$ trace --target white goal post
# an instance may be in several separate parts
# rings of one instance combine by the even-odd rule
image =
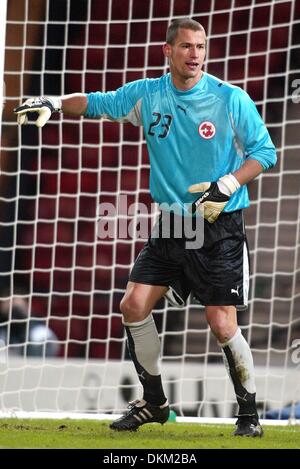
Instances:
[[[2,93],[2,61],[4,65],[6,93],[1,129],[2,134],[0,188],[0,409],[3,416],[18,413],[49,412],[53,415],[107,415],[120,413],[141,391],[132,364],[129,360],[118,306],[124,292],[130,269],[143,244],[156,215],[148,190],[149,164],[142,130],[127,124],[55,115],[43,129],[37,129],[32,121],[24,128],[18,127],[12,109],[28,97],[84,92],[113,90],[127,82],[146,77],[157,77],[168,71],[161,49],[171,19],[189,16],[201,22],[207,31],[208,46],[205,70],[246,90],[256,103],[277,148],[278,164],[249,185],[252,206],[245,213],[251,261],[250,301],[248,311],[238,312],[240,326],[253,351],[257,377],[257,397],[260,416],[265,419],[293,418],[300,414],[299,364],[300,360],[300,131],[300,9],[298,0],[226,0],[202,2],[195,0],[126,0],[80,0],[8,0],[6,15],[0,18],[0,97]],[[232,418],[237,411],[232,387],[222,362],[221,352],[206,323],[201,305],[191,297],[187,307],[179,309],[160,301],[154,313],[162,344],[162,376],[171,406],[180,417]],[[114,236],[104,238],[99,231],[103,207],[116,207],[116,211],[109,214]],[[14,297],[24,314],[15,308]]]

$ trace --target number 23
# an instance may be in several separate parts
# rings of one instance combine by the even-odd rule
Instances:
[[[148,131],[148,135],[154,136],[155,134],[154,128],[158,126],[160,124],[161,120],[162,119],[163,119],[162,124],[161,124],[163,128],[163,132],[158,135],[159,138],[164,138],[168,135],[170,128],[170,127],[172,120],[172,116],[164,113],[163,117],[160,113],[154,112],[153,111],[152,115],[155,116],[155,120],[150,124]]]

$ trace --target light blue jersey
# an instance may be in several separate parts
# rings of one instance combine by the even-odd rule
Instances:
[[[170,73],[157,79],[142,79],[127,84],[115,91],[104,93],[99,92],[87,94],[88,104],[85,117],[104,117],[114,121],[125,122],[143,126],[150,159],[150,189],[152,197],[157,203],[178,204],[186,214],[190,204],[197,198],[197,194],[190,194],[187,189],[190,185],[201,182],[216,181],[222,176],[239,169],[246,159],[256,159],[262,166],[264,170],[273,166],[276,161],[275,149],[268,132],[252,100],[242,89],[222,81],[204,72],[202,77],[194,87],[187,91],[178,90],[173,85]],[[231,196],[224,210],[228,212],[248,207],[249,201],[247,187],[243,186]]]

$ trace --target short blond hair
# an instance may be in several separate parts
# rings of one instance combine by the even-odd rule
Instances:
[[[203,31],[205,34],[205,30],[203,26],[198,22],[190,18],[181,18],[183,19],[178,19],[174,20],[168,28],[167,31],[166,37],[166,41],[167,43],[172,45],[173,44],[177,34],[179,28],[180,29],[187,29],[195,31]]]

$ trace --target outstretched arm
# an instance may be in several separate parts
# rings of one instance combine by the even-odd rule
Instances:
[[[79,93],[73,93],[75,94],[66,95],[61,97],[61,111],[65,114],[72,116],[77,116],[84,115],[87,108],[87,98],[85,94]]]
[[[17,115],[17,120],[20,125],[26,124],[28,120],[28,113],[33,112],[40,114],[35,123],[39,127],[43,127],[49,119],[53,112],[62,112],[68,115],[75,116],[79,116],[85,113],[87,106],[87,98],[85,94],[79,93],[67,95],[60,97],[43,97],[31,98],[25,101],[21,106],[17,107],[14,111]]]
[[[35,112],[39,114],[39,116],[35,123],[38,127],[43,127],[49,119],[53,112],[62,112],[67,115],[74,116],[79,116],[83,115],[90,118],[104,117],[113,121],[126,122],[130,122],[134,125],[142,125],[140,112],[141,100],[144,95],[148,93],[148,79],[143,79],[130,82],[114,91],[104,92],[92,92],[87,94],[81,93],[77,93],[66,95],[59,97],[41,97],[31,98],[27,100],[20,106],[15,109],[18,119],[18,123],[21,125],[27,122],[28,113]]]

